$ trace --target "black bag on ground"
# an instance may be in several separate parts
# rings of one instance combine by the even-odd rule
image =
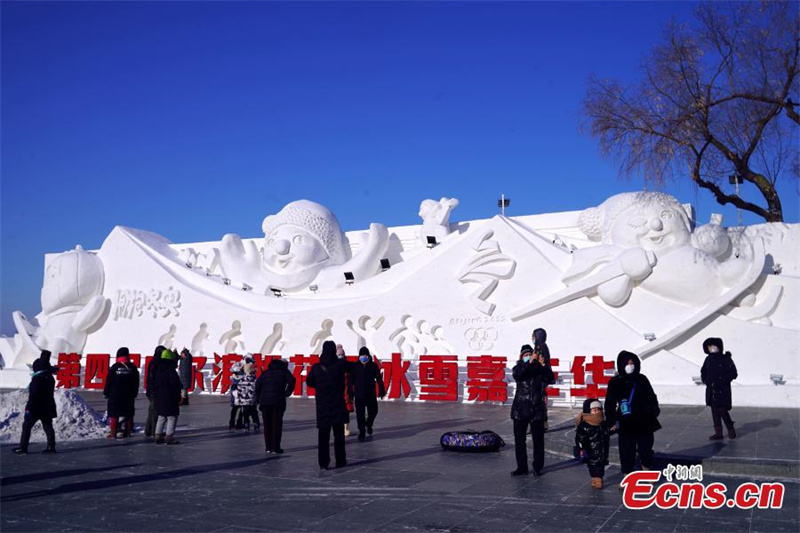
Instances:
[[[444,433],[440,439],[440,443],[443,449],[461,452],[496,452],[506,444],[503,440],[497,433],[490,431],[477,431],[468,429],[464,431],[457,431]]]

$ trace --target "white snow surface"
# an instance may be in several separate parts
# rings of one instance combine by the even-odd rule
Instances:
[[[104,437],[108,430],[104,417],[86,404],[82,397],[72,390],[56,389],[54,395],[58,417],[53,420],[56,442],[63,441],[71,441],[92,439]],[[25,406],[28,399],[28,391],[23,389],[11,392],[0,393],[0,443],[19,442],[23,423]],[[31,442],[46,442],[46,438],[40,422],[36,422],[31,434]]]

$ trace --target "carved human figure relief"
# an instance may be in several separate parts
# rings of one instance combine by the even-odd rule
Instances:
[[[278,322],[274,324],[271,334],[270,333],[266,338],[261,347],[259,352],[263,355],[283,355],[283,349],[289,343],[288,339],[283,338],[283,327],[282,323]]]
[[[223,237],[219,251],[222,270],[227,277],[238,282],[244,282],[263,293],[273,287],[288,292],[304,290],[311,285],[316,285],[320,291],[345,286],[344,272],[352,272],[356,280],[366,279],[380,273],[380,261],[388,247],[388,232],[382,224],[371,224],[369,231],[365,233],[359,253],[353,258],[349,244],[336,218],[330,210],[318,203],[306,200],[298,200],[288,204],[278,213],[265,218],[262,225],[264,233],[263,248],[259,250],[253,240],[243,241],[237,234],[228,234]]]
[[[240,340],[236,338],[242,334],[241,329],[241,324],[239,320],[234,320],[231,325],[231,328],[222,335],[219,340],[219,344],[222,345],[225,354],[236,353],[240,352],[236,349],[240,349],[242,353],[246,351],[245,344]]]
[[[451,232],[449,221],[450,215],[452,210],[459,205],[459,201],[454,198],[443,197],[438,201],[430,199],[423,200],[420,205],[419,214],[423,221],[420,231],[420,238],[423,244],[427,244],[427,237],[434,237],[437,242],[442,242]]]
[[[383,324],[385,320],[383,316],[373,318],[368,315],[363,315],[354,323],[351,319],[346,321],[347,327],[357,335],[357,348],[368,347],[372,350],[375,350],[375,337],[378,330]]]
[[[419,356],[428,354],[439,355],[446,355],[455,353],[454,347],[444,339],[444,328],[439,325],[432,326],[425,320],[416,321],[411,315],[402,315],[401,322],[402,326],[396,330],[389,336],[389,340],[393,342],[402,355],[416,361]]]
[[[513,277],[516,267],[516,260],[502,253],[499,242],[492,240],[494,234],[493,230],[487,230],[479,235],[472,247],[474,253],[458,272],[457,278],[466,288],[470,289],[468,299],[473,306],[482,313],[491,316],[496,308],[495,304],[487,301],[498,285],[500,280],[505,280]]]
[[[167,332],[166,332],[159,337],[157,344],[163,346],[168,349],[173,350],[175,342],[175,335],[177,330],[177,326],[175,324],[171,324]]]
[[[209,337],[210,335],[207,329],[207,323],[201,323],[199,329],[195,334],[192,339],[191,344],[191,353],[196,356],[205,356],[204,346],[205,342]]]
[[[334,324],[333,320],[329,319],[325,319],[321,324],[320,329],[311,337],[310,345],[312,348],[312,354],[318,355],[322,353],[322,346],[325,341],[332,338],[332,328]]]

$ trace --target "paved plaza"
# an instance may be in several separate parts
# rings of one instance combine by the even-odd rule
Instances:
[[[183,409],[179,423],[180,446],[155,445],[141,436],[117,441],[98,440],[58,444],[58,455],[42,455],[43,444],[32,444],[30,456],[14,456],[9,445],[1,447],[1,531],[27,531],[476,531],[800,531],[800,486],[797,480],[799,411],[795,410],[734,408],[733,415],[741,432],[738,440],[709,443],[710,413],[701,407],[664,407],[661,418],[664,429],[656,434],[656,448],[660,463],[705,464],[704,484],[719,480],[731,488],[747,481],[781,480],[787,488],[783,508],[778,510],[627,510],[621,503],[619,466],[608,468],[606,490],[591,490],[587,468],[569,457],[572,410],[552,408],[544,476],[509,477],[515,466],[509,406],[381,402],[374,438],[360,444],[354,436],[347,439],[348,467],[321,472],[317,465],[313,400],[290,400],[285,420],[284,455],[266,455],[261,434],[227,430],[228,397],[193,396],[191,405]],[[496,430],[508,443],[500,453],[462,454],[443,451],[437,442],[443,431],[470,428]],[[100,412],[105,405],[99,393],[81,393]],[[138,402],[139,413],[145,413],[143,401]]]

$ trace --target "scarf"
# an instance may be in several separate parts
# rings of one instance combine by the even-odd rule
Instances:
[[[582,421],[586,421],[590,425],[595,426],[599,426],[604,420],[603,413],[594,414],[590,413],[580,413],[575,420],[575,426],[577,427]]]

